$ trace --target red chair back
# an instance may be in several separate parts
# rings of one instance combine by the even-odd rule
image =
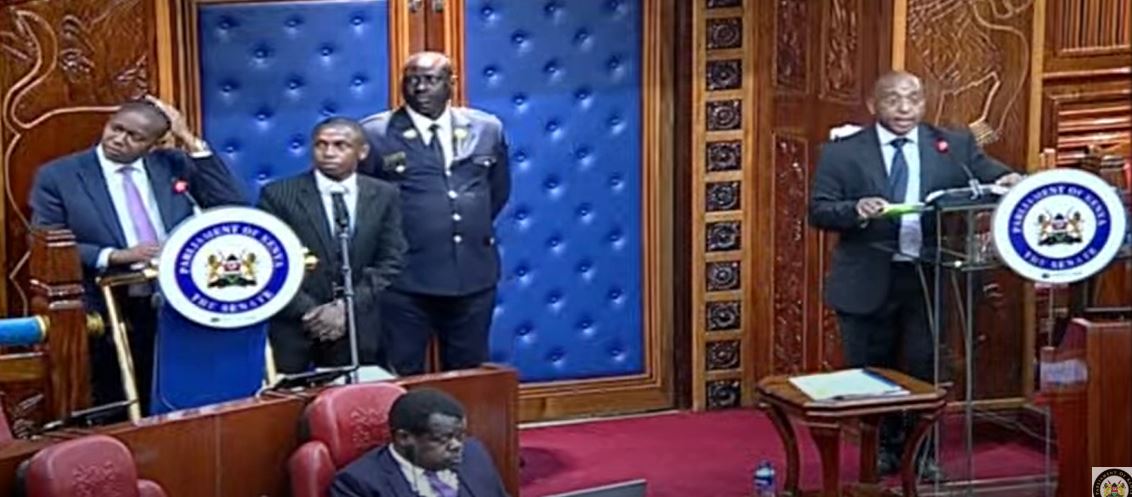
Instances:
[[[62,442],[43,449],[26,462],[22,483],[28,497],[166,497],[166,493],[156,483],[145,480],[138,480],[135,463],[130,450],[118,440],[104,435],[93,435]]]
[[[349,464],[366,452],[389,441],[388,416],[392,403],[406,391],[402,387],[389,383],[368,383],[334,388],[321,393],[304,411],[304,422],[309,433],[310,440],[302,445],[288,460],[293,497],[324,497],[336,472]]]

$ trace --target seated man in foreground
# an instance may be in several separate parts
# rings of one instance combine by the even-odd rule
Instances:
[[[333,497],[508,497],[500,477],[486,449],[476,439],[465,439],[466,422],[463,407],[454,398],[438,390],[424,388],[409,391],[394,402],[389,415],[391,443],[368,452],[339,472],[332,484],[329,495]]]

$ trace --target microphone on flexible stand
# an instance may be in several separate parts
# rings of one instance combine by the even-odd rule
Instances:
[[[949,153],[949,144],[947,140],[937,134],[936,139],[936,149],[940,154],[948,157],[951,162],[959,165],[963,170],[968,180],[968,187],[970,188],[972,200],[977,199],[983,195],[983,189],[980,182],[966,163],[957,159]]]
[[[351,362],[350,372],[347,378],[347,383],[358,383],[358,369],[360,365],[355,312],[354,305],[355,296],[349,252],[351,234],[349,213],[344,198],[346,192],[345,187],[339,184],[334,184],[331,191],[331,199],[336,236],[339,242],[340,281],[336,293],[345,301],[346,321],[346,329],[349,342]]]
[[[199,204],[191,193],[189,187],[188,181],[180,178],[175,178],[172,183],[173,192],[178,195],[183,195],[190,203],[193,209],[193,214],[195,215],[199,214],[202,210]]]

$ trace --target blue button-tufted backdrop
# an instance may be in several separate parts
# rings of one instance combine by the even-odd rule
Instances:
[[[389,107],[388,0],[345,0],[314,2],[209,3],[199,6],[200,89],[204,136],[243,181],[254,199],[263,182],[308,169],[310,132],[316,122],[333,114],[360,118]]]
[[[641,198],[641,0],[467,0],[465,88],[471,105],[496,114],[505,122],[512,149],[513,197],[496,224],[504,266],[491,342],[492,360],[516,365],[524,381],[550,381],[643,373]],[[389,107],[388,2],[381,0],[307,2],[207,3],[199,7],[199,42],[204,136],[243,180],[254,198],[263,182],[306,169],[309,163],[309,132],[314,122],[333,114],[361,117]]]
[[[514,187],[512,198],[496,224],[504,265],[491,342],[492,360],[516,364],[524,381],[548,381],[643,373],[641,198],[641,0],[467,0],[466,5],[466,91],[470,105],[494,113],[504,121],[511,146]]]

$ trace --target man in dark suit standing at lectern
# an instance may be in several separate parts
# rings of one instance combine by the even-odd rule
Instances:
[[[179,111],[150,96],[147,100],[124,103],[107,121],[98,146],[51,162],[38,170],[30,199],[33,226],[68,228],[76,238],[84,275],[84,289],[89,309],[105,312],[105,305],[94,281],[98,274],[142,266],[158,257],[165,235],[194,212],[194,199],[202,207],[247,203],[230,171],[189,128]],[[126,320],[142,412],[147,412],[152,381],[156,312],[151,284],[131,286],[124,296],[116,299]],[[110,332],[91,340],[93,395],[96,406],[125,398]],[[159,140],[169,131],[188,151],[156,148]],[[173,184],[184,180],[191,198]]]
[[[259,207],[285,221],[319,261],[313,272],[305,277],[298,295],[269,322],[269,334],[277,370],[289,374],[305,372],[311,368],[348,365],[351,359],[345,302],[341,294],[342,266],[339,233],[348,232],[350,264],[353,279],[359,358],[360,363],[385,366],[381,341],[381,316],[377,306],[382,294],[401,269],[405,244],[400,227],[401,216],[397,189],[386,182],[356,174],[358,164],[370,152],[363,131],[357,122],[342,118],[330,118],[316,125],[312,134],[313,170],[271,183],[261,191]]]
[[[826,302],[837,312],[846,367],[883,367],[901,370],[924,381],[934,381],[933,341],[925,299],[929,282],[922,278],[915,262],[926,240],[932,240],[934,227],[922,225],[919,213],[887,218],[883,213],[890,204],[922,202],[929,192],[967,185],[972,177],[982,183],[993,182],[1010,187],[1022,178],[983,153],[970,132],[956,132],[921,123],[925,110],[925,93],[919,78],[906,72],[892,72],[879,78],[866,105],[877,121],[848,138],[828,143],[822,148],[811,191],[809,211],[812,226],[840,234],[825,288]],[[882,475],[898,470],[904,429],[896,422],[887,420],[882,425],[878,465]],[[924,477],[938,476],[938,469],[930,463],[924,465]],[[900,368],[896,358],[902,354],[906,367]]]
[[[384,112],[365,119],[363,123],[373,151],[361,170],[400,186],[404,229],[409,248],[405,269],[382,300],[391,364],[398,375],[423,373],[428,342],[435,330],[439,338],[442,366],[446,370],[475,367],[488,360],[488,338],[500,270],[492,223],[508,199],[510,188],[507,145],[501,122],[495,116],[477,110],[449,105],[453,75],[450,61],[442,53],[426,52],[412,55],[403,68],[401,91],[407,105],[397,110]]]

